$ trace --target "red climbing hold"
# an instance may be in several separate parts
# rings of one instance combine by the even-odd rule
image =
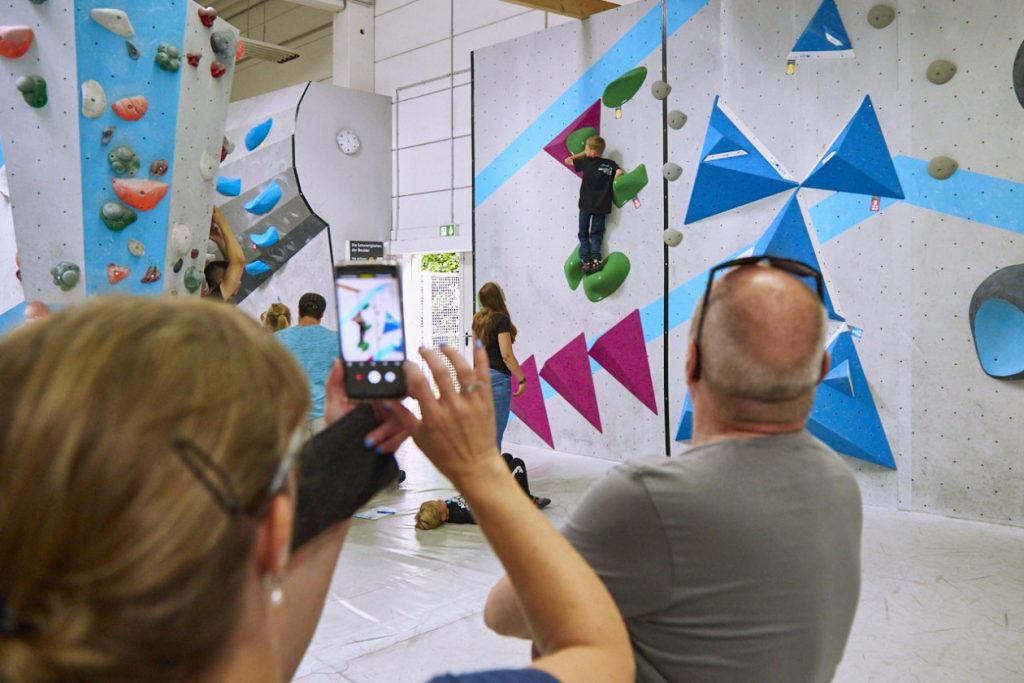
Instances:
[[[187,53],[186,57],[188,62],[190,66],[194,67],[198,67],[202,57],[202,55],[198,53]]]
[[[148,284],[156,282],[160,279],[161,275],[159,269],[155,266],[149,266],[146,271],[140,282],[144,284]]]
[[[130,268],[124,267],[112,263],[107,266],[107,274],[108,280],[111,285],[115,285],[117,284],[129,276],[131,272]]]
[[[218,61],[211,62],[211,73],[214,78],[219,78],[225,74],[227,69],[225,65]]]
[[[141,119],[146,113],[148,109],[148,100],[143,96],[140,95],[121,99],[112,104],[112,108],[115,113],[124,120],[133,121]]]
[[[169,189],[169,184],[151,180],[136,180],[113,178],[112,183],[115,194],[126,204],[140,211],[149,211],[156,207],[166,195]]]
[[[217,10],[213,7],[203,7],[198,10],[198,15],[204,27],[211,28],[214,24],[218,14]]]
[[[0,55],[10,59],[17,59],[24,55],[29,49],[33,41],[34,35],[33,30],[27,26],[0,26]]]

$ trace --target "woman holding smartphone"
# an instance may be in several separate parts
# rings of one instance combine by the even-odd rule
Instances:
[[[518,330],[512,322],[505,300],[504,292],[496,283],[488,282],[479,289],[478,296],[481,308],[474,317],[472,327],[474,336],[485,348],[490,366],[490,376],[497,431],[497,442],[500,451],[504,431],[508,422],[512,397],[521,395],[526,389],[526,379],[513,350]],[[511,377],[516,377],[517,385],[514,393],[511,387]]]

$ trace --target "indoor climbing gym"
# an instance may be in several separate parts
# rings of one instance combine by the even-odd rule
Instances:
[[[0,683],[1024,683],[1024,0],[0,0],[0,420]]]

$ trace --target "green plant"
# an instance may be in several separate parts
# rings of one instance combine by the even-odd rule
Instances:
[[[456,253],[445,253],[427,254],[422,257],[422,271],[441,273],[455,273],[459,272],[459,259]]]

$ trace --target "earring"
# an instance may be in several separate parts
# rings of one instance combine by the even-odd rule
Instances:
[[[268,572],[263,577],[262,581],[264,589],[269,595],[269,599],[272,606],[276,608],[281,606],[284,601],[284,592],[281,584],[282,582],[280,578],[273,575]]]

